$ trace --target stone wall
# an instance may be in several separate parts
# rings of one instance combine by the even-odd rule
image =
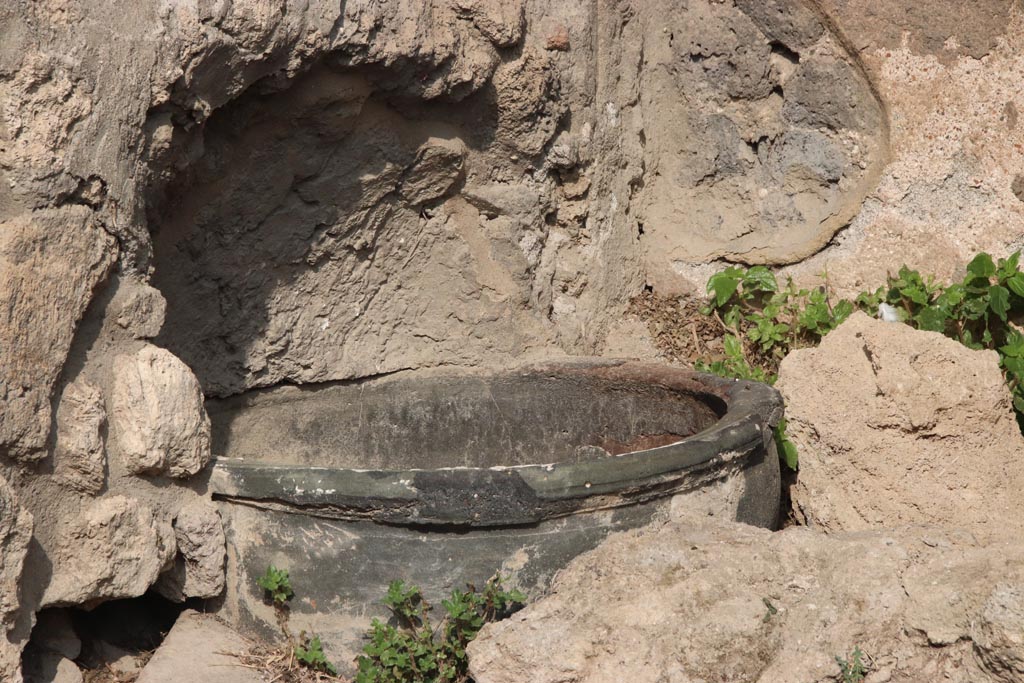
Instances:
[[[902,262],[947,276],[979,248],[1001,253],[1024,243],[1024,139],[1018,122],[1024,18],[1016,1],[879,3],[856,0],[599,1],[584,5],[546,0],[358,0],[347,2],[268,0],[115,3],[45,0],[0,6],[0,463],[2,467],[0,617],[8,636],[0,651],[0,676],[17,681],[16,662],[40,606],[82,605],[139,594],[155,583],[175,599],[215,593],[219,521],[203,502],[210,438],[203,399],[281,383],[323,382],[440,365],[474,366],[562,354],[639,353],[649,347],[642,324],[622,319],[630,298],[649,286],[666,293],[696,288],[723,260],[784,265],[800,280],[826,270],[840,292],[871,285]]]

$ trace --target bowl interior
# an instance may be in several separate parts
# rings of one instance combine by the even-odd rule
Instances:
[[[489,467],[572,461],[637,451],[676,442],[714,425],[726,407],[716,395],[636,380],[610,379],[583,374],[538,372],[485,376],[475,375],[395,376],[369,381],[305,387],[286,387],[208,402],[215,454],[276,464],[380,470],[425,469],[448,467]]]

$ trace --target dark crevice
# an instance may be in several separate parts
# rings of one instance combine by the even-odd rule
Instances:
[[[800,63],[800,54],[782,43],[777,41],[772,41],[770,44],[772,54],[777,55],[785,59],[794,65]]]

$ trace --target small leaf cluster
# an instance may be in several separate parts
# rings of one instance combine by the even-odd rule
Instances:
[[[269,565],[264,575],[257,579],[257,584],[266,591],[275,606],[281,607],[295,595],[291,585],[288,571],[277,568]]]
[[[889,277],[886,287],[858,296],[856,303],[866,310],[877,310],[879,304],[884,303],[894,307],[902,320],[919,329],[941,332],[974,349],[989,348],[1004,344],[1010,330],[1008,324],[1011,314],[1024,311],[1024,274],[1019,271],[1019,251],[996,263],[989,254],[980,253],[967,265],[967,273],[963,280],[943,286],[935,283],[932,277],[925,278],[919,273],[904,266],[896,277]]]
[[[748,269],[732,266],[710,277],[707,287],[711,300],[703,313],[716,315],[727,332],[723,338],[724,357],[695,363],[695,369],[725,377],[763,382],[774,385],[779,362],[791,349],[818,344],[823,336],[843,322],[854,310],[854,303],[843,299],[833,305],[828,296],[826,286],[813,289],[797,288],[790,278],[782,288],[773,273],[764,266],[755,266]],[[795,445],[786,435],[786,424],[784,420],[775,427],[774,438],[780,458],[792,471],[798,468],[798,453]]]
[[[294,650],[294,655],[299,664],[312,670],[330,674],[338,677],[338,669],[326,658],[319,636],[308,637],[303,631],[299,637],[299,641]]]
[[[711,361],[697,360],[694,366],[696,370],[713,374],[724,377],[763,382],[773,384],[775,380],[775,375],[767,372],[762,368],[750,364],[743,349],[743,344],[736,335],[726,334],[723,339],[724,353],[724,358]]]
[[[321,639],[315,634],[307,636],[306,632],[301,632],[297,641],[292,636],[287,624],[288,620],[288,612],[286,604],[294,595],[288,571],[269,565],[263,576],[257,578],[257,583],[266,593],[274,605],[280,626],[292,649],[296,661],[302,666],[312,670],[338,676],[337,668],[327,659],[322,647]]]
[[[864,655],[859,646],[855,646],[849,660],[843,658],[837,655],[835,658],[837,665],[839,666],[842,683],[863,683],[868,672],[868,669],[863,660]]]
[[[476,636],[484,624],[505,617],[525,602],[525,596],[517,590],[504,590],[499,577],[489,581],[481,593],[469,585],[466,591],[455,590],[442,604],[445,613],[440,623],[432,626],[429,616],[432,607],[425,601],[419,588],[400,581],[393,581],[383,602],[393,613],[392,623],[384,623],[377,619],[373,620],[368,642],[357,662],[356,683],[423,683],[446,682],[463,683],[468,680],[468,661],[465,648]]]
[[[854,310],[853,302],[842,300],[833,305],[827,294],[827,286],[811,289],[797,288],[790,278],[782,288],[773,273],[764,266],[755,266],[748,269],[732,266],[710,277],[707,287],[712,299],[705,313],[718,315],[731,336],[744,339],[752,344],[755,355],[760,357],[762,366],[774,367],[791,349],[817,344],[823,336],[843,322]]]

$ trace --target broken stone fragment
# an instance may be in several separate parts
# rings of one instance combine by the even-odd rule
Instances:
[[[568,51],[570,48],[570,37],[567,29],[564,25],[560,25],[547,37],[546,49],[553,51]]]
[[[57,411],[57,432],[55,452],[55,474],[68,486],[77,491],[94,495],[100,492],[105,482],[106,455],[103,431],[106,415],[101,390],[85,381],[77,381],[65,387]]]
[[[999,675],[1001,680],[1014,681],[1024,680],[1024,584],[1002,582],[996,585],[983,608],[979,619],[972,623],[971,636],[977,647],[978,655],[986,669]]]
[[[174,532],[169,521],[158,515],[148,506],[124,496],[111,496],[97,501],[78,518],[66,521],[64,527],[58,531],[49,555],[53,573],[42,599],[42,607],[94,604],[104,600],[140,596],[153,584],[174,555],[175,547]]]
[[[166,310],[166,302],[159,290],[142,283],[132,283],[122,280],[117,293],[111,303],[117,325],[126,330],[136,339],[148,339],[156,337],[159,333],[164,321]]]
[[[178,553],[171,568],[161,576],[156,586],[159,592],[172,601],[181,602],[190,597],[209,598],[219,595],[224,589],[225,537],[220,516],[214,504],[205,500],[199,500],[182,508],[174,522],[173,526],[178,548]]]
[[[577,142],[573,136],[563,132],[554,142],[548,153],[548,161],[553,167],[564,170],[570,169],[577,165],[578,161],[578,146]]]
[[[901,526],[907,524],[941,524],[969,530],[982,539],[1004,536],[1019,537],[1024,530],[1024,501],[1019,492],[1024,486],[1024,442],[1014,416],[1011,397],[994,351],[972,350],[941,334],[876,320],[859,311],[823,339],[819,348],[795,350],[781,363],[777,387],[786,401],[787,433],[800,452],[800,476],[791,493],[795,517],[825,532]]]
[[[855,645],[869,657],[875,671],[865,681],[1005,683],[1024,680],[1023,600],[1024,546],[1019,537],[986,547],[968,533],[934,527],[912,527],[825,535],[799,526],[775,533],[690,512],[663,525],[613,535],[594,550],[573,560],[557,577],[550,592],[506,620],[488,624],[467,648],[470,674],[477,683],[538,683],[646,681],[724,681],[829,683],[838,680],[836,656],[848,659]]]
[[[198,473],[210,459],[210,425],[199,383],[189,368],[170,352],[151,345],[147,345],[134,354],[117,356],[114,363],[114,384],[111,415],[111,438],[116,439],[119,453],[132,473],[141,474],[166,473],[174,477],[184,477]]]
[[[137,683],[176,683],[180,681],[192,681],[198,683],[260,683],[265,680],[260,673],[242,665],[234,654],[246,652],[253,646],[250,642],[212,616],[189,610],[182,613],[139,677]]]
[[[430,138],[418,150],[416,160],[406,172],[400,190],[401,195],[411,204],[415,206],[439,199],[447,195],[461,177],[466,150],[461,140],[453,139]]]
[[[20,605],[19,598],[19,586],[26,553],[32,537],[33,525],[33,516],[20,506],[14,492],[4,479],[0,477],[0,625],[4,637],[0,638],[0,680],[12,683],[21,683],[21,652],[26,640],[20,640],[12,633],[17,625]]]

